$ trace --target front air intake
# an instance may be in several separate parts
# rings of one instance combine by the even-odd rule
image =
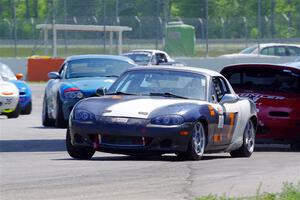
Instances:
[[[273,111],[269,112],[269,115],[273,117],[289,117],[289,113],[288,112],[276,111]]]

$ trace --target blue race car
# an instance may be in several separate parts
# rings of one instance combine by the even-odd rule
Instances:
[[[66,59],[58,72],[51,72],[47,75],[50,79],[47,83],[45,90],[43,103],[42,122],[44,126],[54,126],[63,128],[67,126],[67,122],[69,118],[69,115],[74,105],[80,100],[87,97],[91,97],[96,95],[96,90],[101,87],[109,88],[112,83],[116,80],[119,75],[129,68],[136,66],[132,60],[126,57],[121,56],[99,55],[78,55],[76,56],[72,56]]]
[[[167,66],[159,66],[155,67],[139,67],[130,69],[118,78],[103,97],[93,97],[82,100],[76,104],[71,113],[66,138],[66,145],[69,155],[76,159],[90,159],[96,151],[133,155],[175,153],[181,158],[196,160],[200,159],[204,152],[229,152],[234,157],[250,157],[254,149],[257,118],[255,103],[246,98],[241,98],[236,95],[229,83],[223,76],[216,72],[208,70],[195,68]],[[98,89],[98,94],[103,94],[105,90]]]
[[[21,74],[17,74],[15,75],[9,67],[8,65],[1,63],[0,64],[0,74],[3,80],[8,81],[14,84],[15,84],[19,91],[19,101],[18,106],[17,106],[20,111],[20,114],[24,114],[27,115],[31,113],[32,109],[32,93],[30,88],[28,84],[25,81],[19,80],[23,78],[23,75]]]

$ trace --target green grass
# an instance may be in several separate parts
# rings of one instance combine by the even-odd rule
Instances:
[[[205,196],[195,199],[198,200],[300,200],[300,181],[298,184],[284,183],[284,184],[280,193],[263,193],[261,194],[258,189],[257,195],[253,197],[231,197],[212,195]]]
[[[67,51],[66,51],[65,47],[60,45],[57,49],[57,53],[58,57],[66,57],[71,55],[82,54],[104,54],[103,46],[89,45],[91,46],[81,45],[76,46],[72,45],[68,46]],[[212,57],[219,56],[224,54],[235,53],[240,51],[245,46],[237,46],[233,44],[224,46],[219,44],[213,44],[215,45],[210,45],[209,50],[209,56]],[[33,49],[33,46],[25,45],[17,46],[17,57],[28,57],[34,55],[44,55],[44,51],[43,46],[37,49]],[[15,50],[13,45],[9,46],[8,45],[0,46],[0,57],[15,57]],[[133,49],[155,49],[155,46],[147,44],[143,45],[123,45],[123,53]],[[206,57],[206,50],[204,45],[197,45],[195,48],[195,53],[194,57]],[[51,45],[48,45],[48,52],[51,57],[52,52],[51,49]],[[113,54],[117,54],[117,50],[115,45],[113,49]],[[108,46],[105,53],[107,54],[109,53]],[[159,48],[162,49],[161,45]]]

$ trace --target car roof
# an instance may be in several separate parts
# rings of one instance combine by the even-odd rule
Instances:
[[[196,73],[201,74],[208,76],[219,76],[223,77],[224,76],[215,71],[207,69],[194,67],[182,66],[167,65],[163,65],[159,66],[155,65],[156,66],[140,66],[128,69],[127,71],[131,71],[148,70],[166,70],[179,71]]]
[[[132,50],[128,53],[141,52],[157,53],[161,53],[168,54],[166,52],[159,50],[145,49],[135,49],[137,50]]]
[[[106,55],[90,54],[86,54],[84,55],[74,55],[67,58],[66,58],[65,62],[71,61],[74,60],[84,59],[91,58],[108,59],[112,59],[128,62],[134,64],[134,62],[129,58],[124,56],[112,55]]]
[[[300,67],[298,67],[289,63],[281,64],[264,63],[239,63],[241,64],[236,64],[225,66],[221,71],[221,73],[226,70],[227,70],[231,68],[235,68],[252,67],[258,67],[258,68],[263,66],[264,67],[272,68],[276,67],[284,69],[293,69],[300,70]],[[300,62],[299,63],[300,65]]]
[[[262,48],[274,46],[292,46],[299,47],[300,49],[300,45],[294,44],[279,43],[260,43],[259,46],[260,44],[260,48]],[[256,45],[250,46],[252,47],[256,46],[257,48],[258,44],[254,44]]]

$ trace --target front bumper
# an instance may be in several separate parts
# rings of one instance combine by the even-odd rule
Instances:
[[[24,95],[20,95],[19,98],[19,103],[22,110],[24,110],[28,105],[31,101],[31,96]]]
[[[18,102],[18,97],[16,96],[0,96],[0,113],[8,113],[12,112],[16,109]]]
[[[149,152],[164,153],[173,153],[186,151],[191,135],[180,135],[181,131],[187,131],[190,133],[193,126],[193,123],[185,123],[181,125],[171,126],[152,125],[148,119],[139,119],[129,118],[127,122],[125,123],[112,122],[113,117],[102,117],[102,119],[97,121],[96,123],[82,122],[71,119],[69,124],[72,144],[76,145],[93,147],[95,149],[99,151],[114,153],[122,153],[126,154],[135,153],[145,153]]]
[[[269,118],[259,121],[258,128],[256,136],[258,144],[259,143],[270,143],[268,142],[275,143],[273,142],[280,143],[289,143],[300,142],[300,118],[292,118],[288,117],[290,118]]]

